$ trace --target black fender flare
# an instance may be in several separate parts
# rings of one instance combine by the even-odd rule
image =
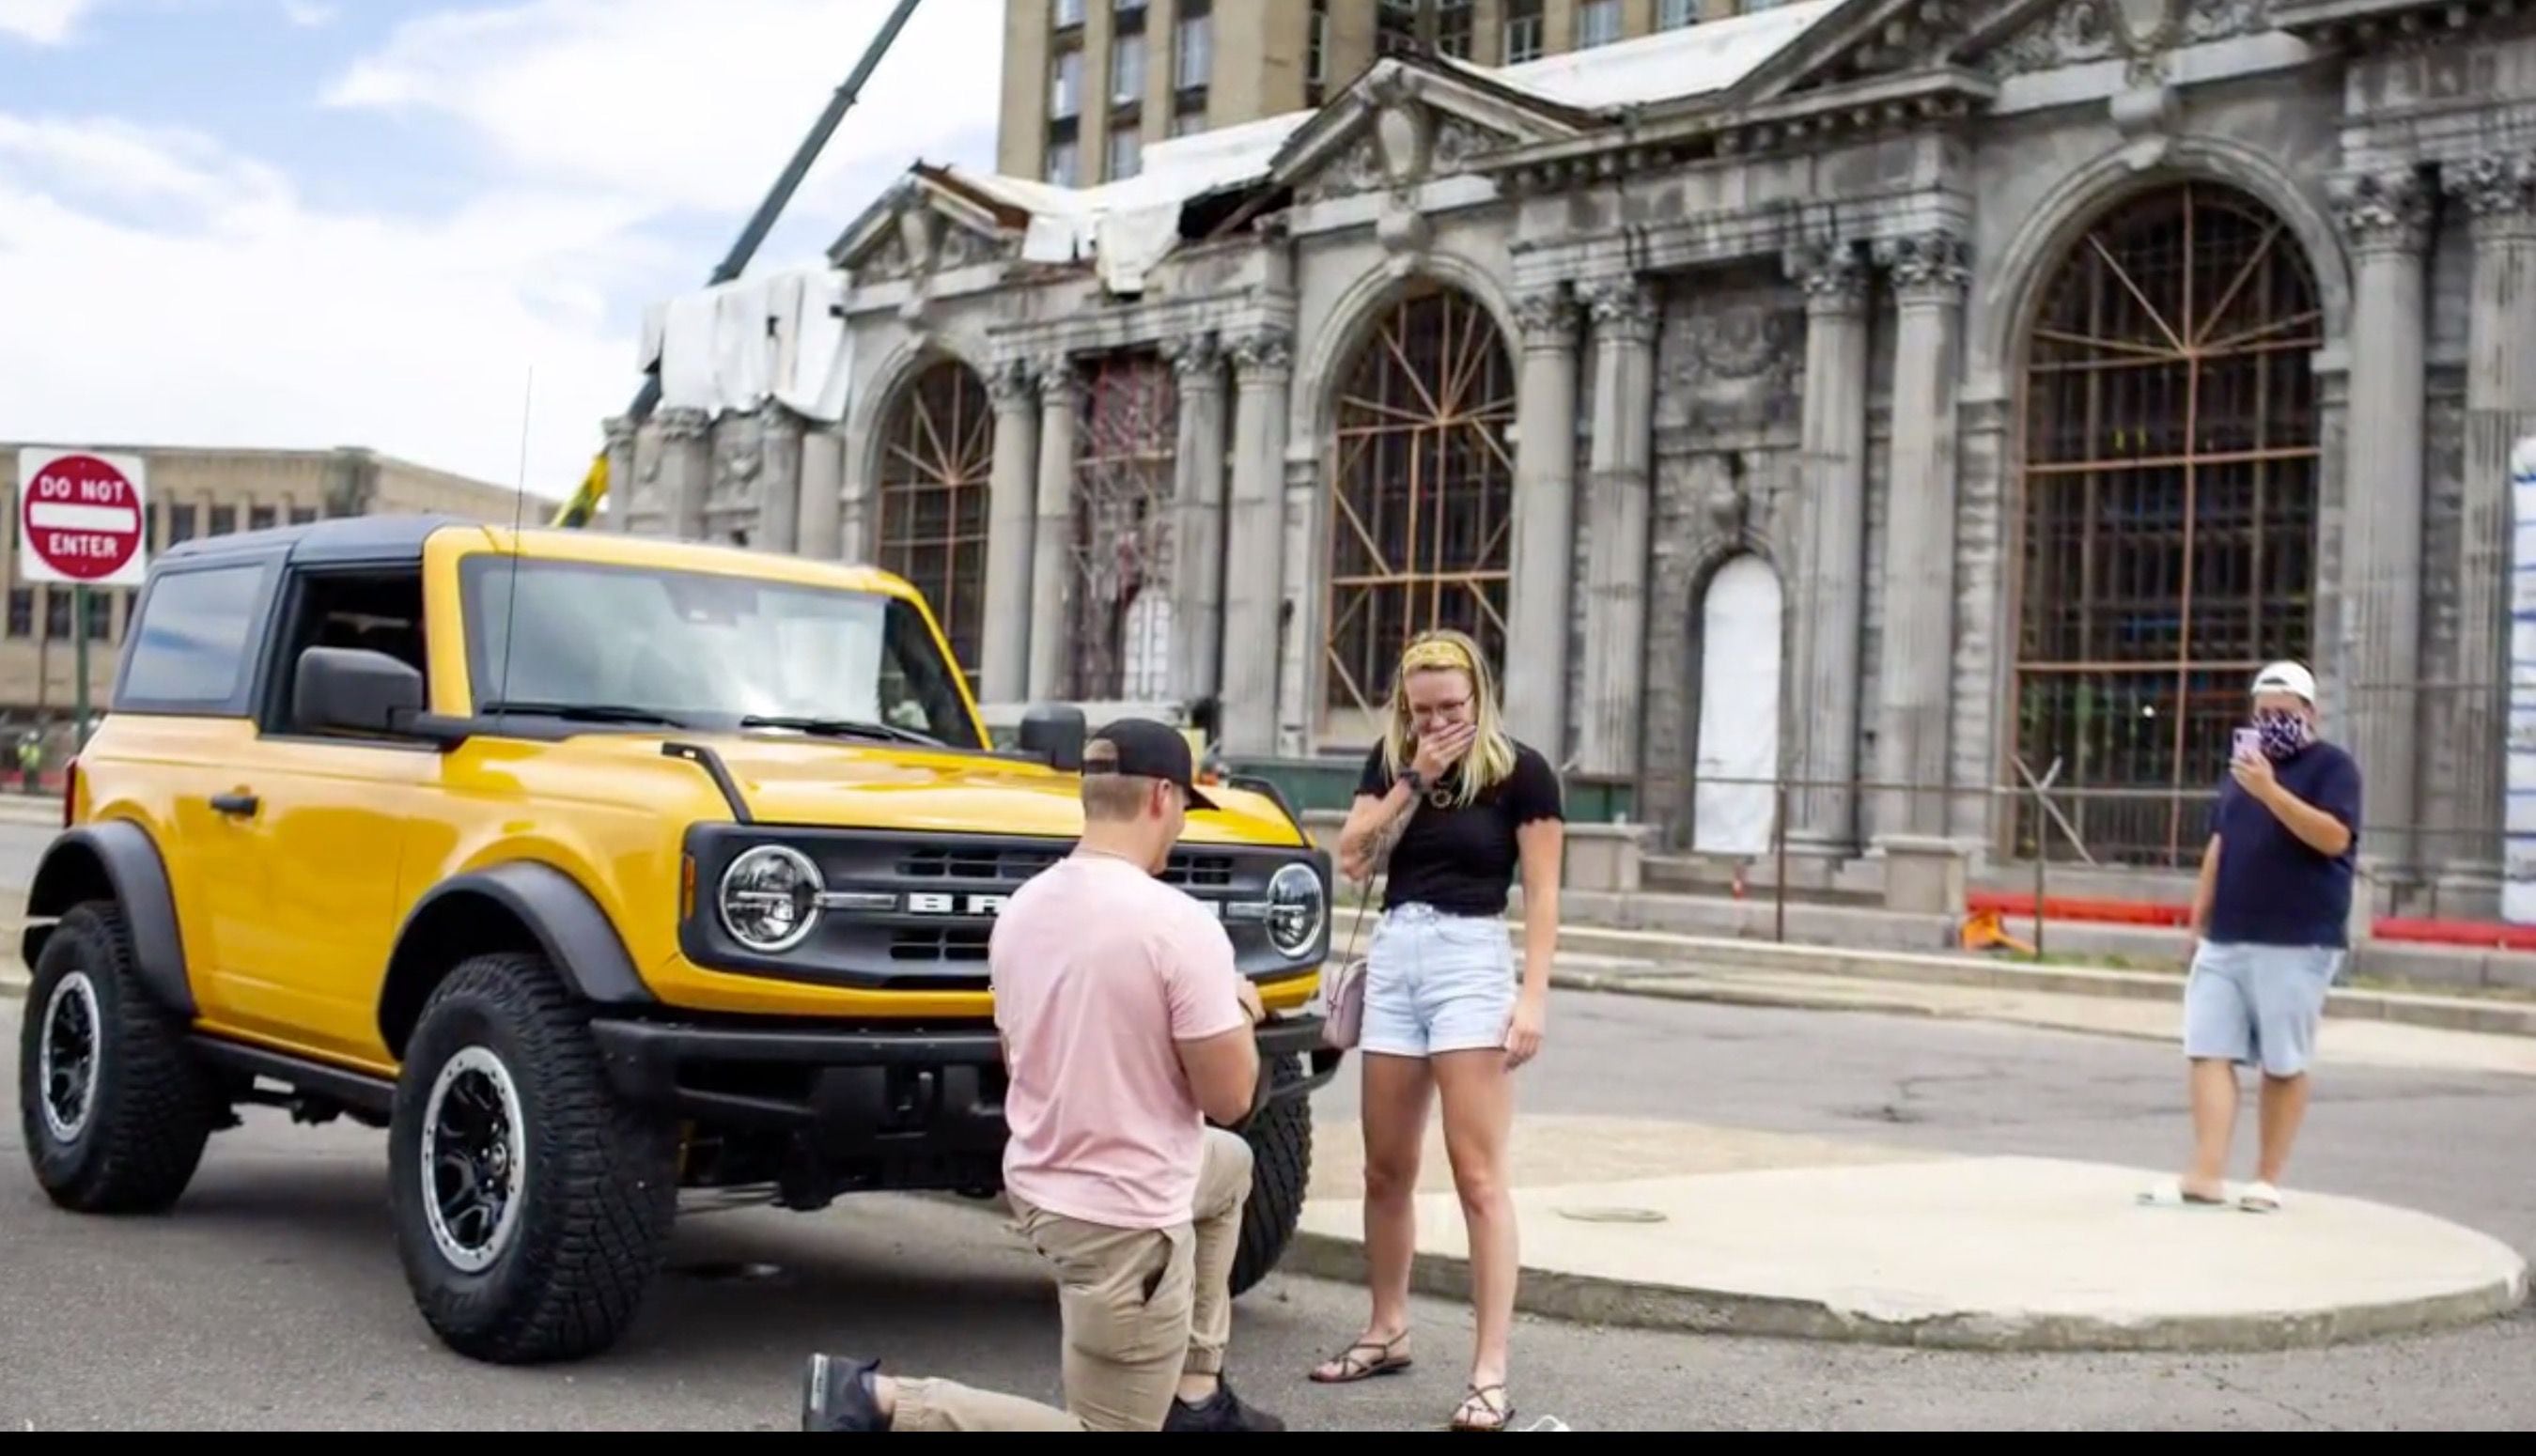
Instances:
[[[110,819],[71,828],[60,834],[46,850],[29,891],[20,953],[32,972],[59,918],[83,902],[111,898],[130,928],[139,976],[150,994],[171,1013],[189,1021],[198,1013],[188,975],[169,875],[162,855],[146,827],[130,820]]]
[[[399,1054],[434,985],[456,960],[446,952],[458,947],[460,956],[513,940],[485,921],[487,909],[498,910],[524,928],[547,961],[585,1002],[613,1007],[650,1005],[656,1001],[604,911],[583,886],[565,871],[540,861],[514,860],[457,876],[434,887],[416,902],[399,930],[379,1003],[380,1030],[387,1045]]]

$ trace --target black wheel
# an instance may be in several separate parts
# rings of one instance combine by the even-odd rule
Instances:
[[[1241,1132],[1254,1154],[1253,1177],[1230,1281],[1231,1294],[1237,1298],[1260,1282],[1277,1266],[1297,1231],[1310,1176],[1312,1137],[1310,1099],[1299,1096],[1274,1102],[1249,1120]],[[1295,1058],[1278,1058],[1271,1075],[1279,1088],[1301,1080],[1302,1073]]]
[[[473,1359],[513,1365],[577,1359],[607,1349],[631,1323],[659,1267],[675,1213],[674,1128],[618,1102],[607,1085],[584,1011],[538,955],[500,952],[469,959],[454,970],[427,1002],[406,1054],[389,1135],[393,1220],[402,1262],[422,1317],[446,1346]]]
[[[37,1180],[57,1206],[89,1213],[158,1213],[173,1205],[186,1189],[226,1105],[217,1083],[187,1047],[184,1025],[153,1001],[138,975],[128,923],[112,903],[92,903],[73,908],[47,939],[34,967],[22,1017],[18,1091],[25,1144]]]

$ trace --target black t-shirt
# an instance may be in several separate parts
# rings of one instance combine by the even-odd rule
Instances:
[[[1457,804],[1459,765],[1439,783],[1428,784],[1426,798],[1415,807],[1389,859],[1383,909],[1418,903],[1449,915],[1488,917],[1503,914],[1521,864],[1516,829],[1535,820],[1563,818],[1561,787],[1549,761],[1531,747],[1518,743],[1512,775],[1477,795],[1467,808]],[[1359,788],[1360,793],[1380,797],[1390,792],[1394,782],[1378,745],[1369,753]]]
[[[2210,830],[2222,841],[2208,937],[2212,942],[2346,948],[2362,803],[2362,781],[2357,764],[2344,749],[2319,740],[2272,767],[2279,784],[2293,795],[2345,824],[2355,838],[2340,855],[2327,856],[2313,849],[2230,778],[2222,779]]]

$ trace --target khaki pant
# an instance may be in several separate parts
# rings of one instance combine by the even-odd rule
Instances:
[[[902,1431],[1015,1430],[1161,1430],[1183,1373],[1221,1374],[1231,1324],[1230,1276],[1253,1172],[1252,1151],[1238,1135],[1209,1127],[1204,1138],[1200,1177],[1191,1223],[1157,1231],[1122,1230],[1047,1214],[1011,1196],[1017,1227],[1053,1270],[1059,1286],[1066,1411],[939,1379],[900,1379],[892,1429]]]

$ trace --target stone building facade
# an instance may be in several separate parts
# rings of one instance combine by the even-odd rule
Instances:
[[[1800,855],[1868,864],[1893,836],[1952,838],[1995,859],[2035,855],[2186,871],[2254,666],[2281,656],[2317,665],[2329,729],[2366,768],[2368,851],[2385,904],[2487,914],[2502,871],[2510,443],[2536,427],[2536,24],[2499,0],[1816,0],[1599,49],[1618,77],[1604,95],[1581,57],[1554,78],[1395,55],[1281,127],[1257,166],[1185,196],[1174,246],[1125,294],[1033,241],[1101,198],[919,166],[841,238],[855,374],[841,420],[669,411],[616,440],[633,528],[742,537],[768,548],[880,559],[927,591],[989,700],[1219,694],[1236,756],[1361,754],[1401,636],[1431,621],[1471,627],[1501,657],[1513,724],[1582,781],[1610,780],[1673,847],[1748,855],[1779,802],[1717,764],[1788,781],[1786,830]],[[1693,95],[1648,95],[1641,47],[1671,46]],[[1997,790],[2057,772],[2058,814]]]

